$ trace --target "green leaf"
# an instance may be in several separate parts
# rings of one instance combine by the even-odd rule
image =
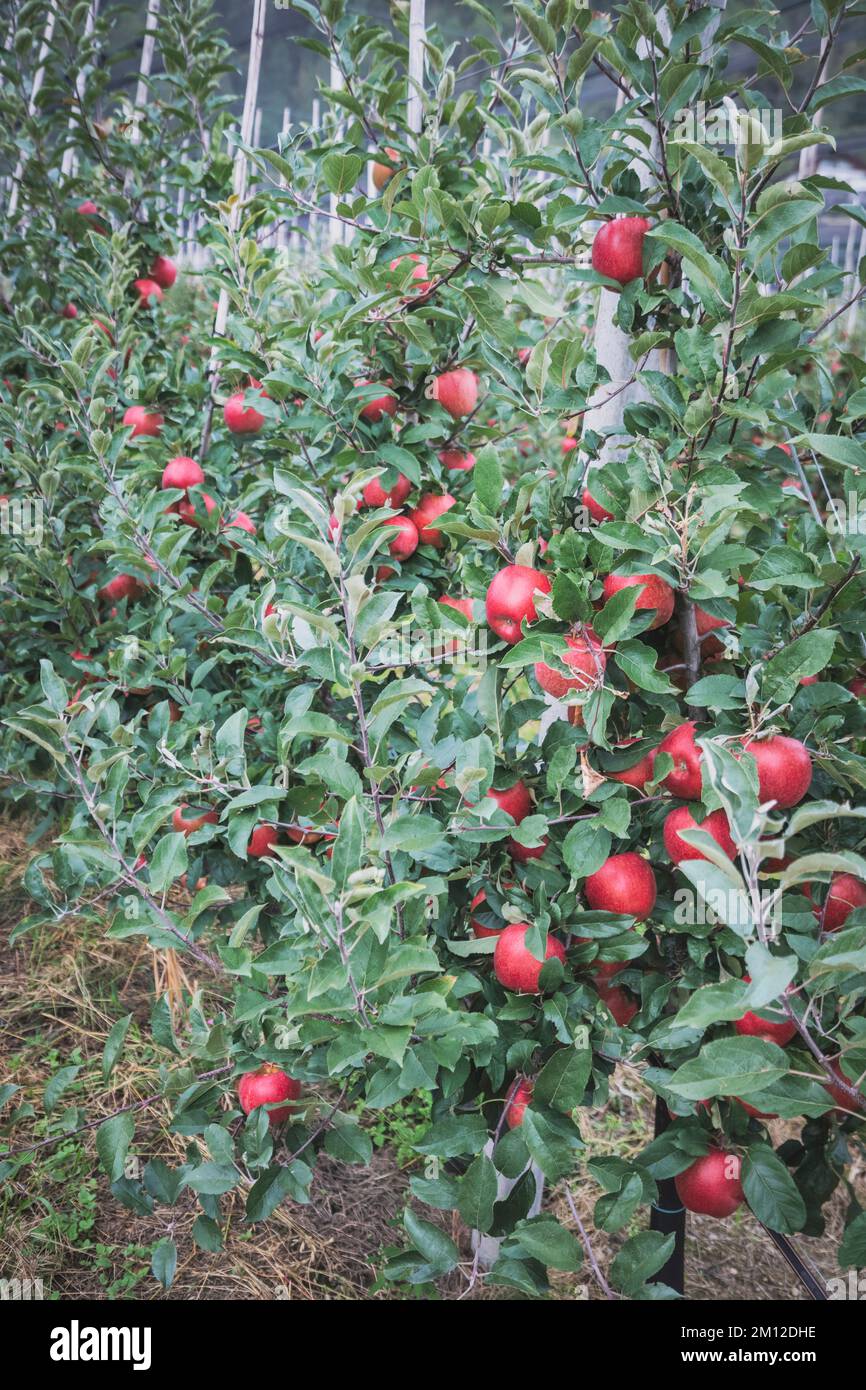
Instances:
[[[458,1210],[463,1220],[470,1229],[488,1232],[492,1226],[494,1205],[497,1196],[498,1182],[496,1170],[490,1158],[483,1151],[471,1163],[459,1186]]]
[[[460,1255],[457,1246],[440,1228],[418,1217],[411,1209],[406,1208],[403,1219],[405,1228],[414,1247],[425,1259],[433,1272],[433,1277],[440,1277],[447,1273],[459,1263]]]
[[[554,1053],[544,1066],[535,1081],[533,1091],[533,1100],[568,1114],[580,1104],[587,1086],[592,1062],[592,1050],[588,1047],[576,1047],[565,1047]]]
[[[174,1241],[169,1238],[164,1238],[154,1247],[151,1264],[151,1269],[154,1276],[166,1289],[171,1287],[175,1275],[177,1264],[177,1249]]]
[[[741,1180],[746,1199],[752,1211],[770,1229],[789,1235],[802,1228],[806,1219],[806,1208],[802,1197],[789,1171],[770,1147],[764,1144],[753,1144],[747,1151],[743,1160]]]
[[[122,1050],[128,1028],[134,1015],[130,1014],[116,1021],[109,1033],[103,1050],[102,1065],[102,1079],[105,1083],[109,1078]]]
[[[675,1241],[673,1233],[666,1236],[658,1232],[640,1232],[629,1238],[616,1255],[610,1267],[610,1276],[615,1286],[630,1296],[636,1294],[645,1282],[661,1270],[673,1252]]]
[[[549,1267],[568,1272],[578,1270],[583,1260],[583,1249],[577,1237],[549,1215],[541,1215],[521,1222],[515,1228],[513,1238],[527,1254]]]
[[[127,1153],[134,1134],[135,1126],[133,1116],[128,1112],[111,1117],[98,1127],[96,1135],[96,1147],[101,1165],[111,1182],[119,1180],[123,1175]]]
[[[747,1096],[766,1087],[786,1074],[789,1069],[789,1062],[784,1050],[775,1044],[758,1038],[737,1036],[720,1039],[704,1044],[698,1056],[683,1063],[667,1082],[667,1088],[689,1100],[707,1099],[716,1096]]]
[[[322,176],[330,192],[336,195],[342,195],[357,183],[364,165],[364,160],[359,156],[348,154],[339,154],[333,153],[325,157],[322,163]]]
[[[478,453],[473,473],[473,479],[475,494],[481,507],[492,516],[498,515],[501,504],[504,484],[504,478],[498,452],[493,446],[486,446]]]
[[[44,1103],[46,1111],[50,1112],[54,1107],[65,1090],[73,1083],[81,1069],[80,1065],[68,1065],[58,1069],[47,1084],[44,1091]]]

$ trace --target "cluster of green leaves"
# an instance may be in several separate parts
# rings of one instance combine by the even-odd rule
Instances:
[[[462,1262],[457,1245],[418,1209],[457,1210],[467,1226],[502,1242],[490,1277],[534,1296],[583,1258],[575,1233],[533,1209],[537,1168],[554,1183],[582,1168],[599,1186],[596,1225],[619,1234],[668,1180],[718,1141],[741,1152],[748,1205],[774,1230],[818,1232],[857,1114],[837,1125],[808,1030],[851,1082],[866,1070],[866,913],[823,942],[800,886],[844,870],[866,880],[857,798],[866,781],[866,712],[849,685],[861,662],[861,537],[837,534],[784,482],[794,450],[812,487],[862,495],[864,363],[854,341],[831,353],[823,325],[846,289],[817,232],[826,197],[848,199],[852,190],[818,174],[796,181],[789,158],[815,140],[820,84],[772,146],[746,135],[723,152],[672,133],[680,108],[729,96],[722,54],[734,42],[758,54],[757,76],[737,92],[744,109],[760,108],[764,65],[787,82],[794,46],[776,13],[725,21],[707,53],[699,43],[714,14],[632,5],[616,20],[565,3],[518,6],[519,27],[477,39],[475,60],[495,65],[476,89],[430,31],[423,135],[405,129],[405,41],[336,4],[307,5],[317,52],[337,55],[343,78],[323,128],[295,130],[279,150],[253,152],[259,179],[232,232],[219,120],[218,39],[198,41],[200,6],[176,2],[171,74],[176,97],[88,174],[87,193],[116,220],[111,236],[67,220],[78,186],[58,184],[57,204],[27,184],[28,262],[51,276],[52,305],[25,262],[19,224],[4,230],[13,272],[0,332],[5,490],[41,500],[44,543],[5,536],[0,615],[5,645],[3,772],[9,794],[57,816],[54,846],[27,869],[35,921],[115,909],[109,935],[183,952],[199,980],[181,1029],[161,998],[150,1023],[166,1061],[158,1081],[189,1144],[180,1168],[153,1157],[139,1180],[125,1175],[135,1117],[122,1112],[99,1129],[98,1152],[116,1198],[143,1214],[192,1190],[201,1206],[194,1237],[208,1251],[220,1247],[220,1198],[243,1187],[251,1223],[309,1194],[316,1152],[365,1163],[373,1147],[362,1117],[422,1094],[431,1105],[405,1221],[407,1249],[389,1261],[388,1277],[424,1287]],[[643,398],[628,405],[615,459],[590,420],[575,451],[561,451],[563,421],[580,419],[609,378],[592,338],[601,278],[584,254],[600,218],[649,213],[645,276],[618,295],[616,325],[628,334]],[[735,868],[704,835],[706,857],[673,869],[663,845],[665,755],[641,795],[607,776],[692,715],[702,720],[703,810],[724,808],[742,852]],[[217,505],[184,526],[158,482],[169,457],[198,454],[209,393],[210,303],[224,289],[231,305],[217,396],[261,381],[262,433],[232,437],[216,412],[204,486]],[[633,1162],[596,1159],[581,1137],[580,1108],[605,1104],[615,1066],[633,1066],[669,1106],[674,1122]],[[209,270],[185,276],[152,313],[134,309],[127,286],[173,230],[155,186],[166,167],[208,216]],[[601,604],[602,576],[625,569],[662,575],[692,604],[727,622],[723,654],[684,692],[679,615],[656,632],[628,589]],[[760,725],[804,739],[817,768],[810,800],[788,817],[759,810],[754,764],[728,745]],[[526,921],[539,959],[550,931],[568,944],[567,966],[545,965],[541,996],[511,995],[491,973],[493,943],[468,931],[469,902],[483,888],[489,922]],[[436,523],[445,540],[399,563],[386,556],[389,509],[355,509],[366,483],[403,474],[418,494],[449,492],[455,503]],[[544,565],[553,587],[528,635],[509,649],[484,627],[481,601],[505,562]],[[602,687],[577,694],[582,724],[544,698],[533,664],[556,663],[569,627],[590,620],[610,651]],[[634,849],[650,857],[660,889],[650,922],[587,909],[581,885],[611,854]],[[266,1060],[305,1084],[293,1122],[276,1133],[261,1109],[242,1121],[233,1081]],[[626,1296],[654,1297],[671,1242],[648,1231],[625,1241],[609,1274]],[[802,1032],[789,1047],[731,1033],[732,1020],[777,1001],[790,984]],[[428,395],[431,377],[458,364],[480,377],[480,409],[457,423]],[[581,81],[593,62],[615,77],[625,104],[606,122],[580,112]],[[614,963],[640,1010],[619,1028],[591,979],[597,963]],[[801,1141],[778,1150],[737,1100],[805,1121]],[[702,900],[747,906],[715,922],[679,920],[676,897],[685,881]],[[167,416],[161,438],[130,440],[121,411],[142,401]],[[486,794],[523,779],[536,803],[519,828]],[[535,1081],[521,1127],[502,1129],[503,1102],[515,1075]],[[589,464],[593,494],[617,520],[574,526]],[[169,160],[164,118],[176,141],[216,124],[194,160]],[[446,638],[444,661],[393,649],[406,633]],[[395,171],[380,197],[367,194],[366,163],[391,151]],[[188,837],[169,824],[181,803],[218,815]],[[283,831],[270,858],[249,857],[250,832],[264,822]],[[136,598],[105,602],[98,589],[121,572],[140,582]],[[862,1263],[864,1217],[853,1208],[842,1257]],[[286,218],[303,247],[277,253],[264,234]],[[448,472],[438,455],[451,446],[476,453],[474,471]],[[170,1283],[177,1254],[167,1239],[153,1257],[156,1277]],[[390,391],[398,414],[369,422],[364,402]],[[814,4],[813,26],[836,35],[840,6]],[[423,257],[432,289],[419,296],[410,277],[409,253]],[[485,634],[485,663],[449,645]],[[794,862],[780,875],[766,867],[783,841]],[[239,508],[255,518],[255,534],[225,527]],[[472,623],[438,601],[470,597]],[[759,893],[785,889],[771,921]],[[634,170],[635,148],[647,150],[648,186]],[[545,852],[516,865],[512,844]],[[80,307],[71,324],[57,315],[68,298]]]

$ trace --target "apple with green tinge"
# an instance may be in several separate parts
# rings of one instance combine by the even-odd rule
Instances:
[[[172,818],[172,827],[175,832],[189,835],[199,830],[207,823],[218,823],[219,817],[216,811],[210,810],[186,819],[183,814],[187,807],[187,803],[183,803],[175,809]]]
[[[417,528],[421,543],[430,545],[438,549],[444,545],[445,539],[444,533],[431,524],[455,505],[456,499],[449,494],[435,494],[429,493],[423,495],[417,506],[407,514]]]
[[[453,418],[460,418],[470,415],[474,410],[478,401],[478,379],[474,372],[466,368],[458,368],[439,374],[433,381],[433,396]]]

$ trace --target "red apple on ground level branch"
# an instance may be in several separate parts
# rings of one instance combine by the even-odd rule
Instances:
[[[269,1112],[269,1123],[272,1128],[278,1127],[291,1117],[296,1107],[292,1104],[279,1105],[281,1101],[296,1101],[301,1093],[301,1083],[287,1075],[284,1071],[272,1064],[265,1064],[257,1070],[243,1075],[238,1082],[238,1096],[242,1110],[246,1115],[263,1105],[274,1105]]]

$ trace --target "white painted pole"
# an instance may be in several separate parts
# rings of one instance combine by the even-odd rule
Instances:
[[[416,135],[420,135],[423,121],[423,104],[422,100],[424,65],[426,30],[426,0],[410,0],[408,43],[408,75],[407,124],[410,131]]]
[[[69,143],[64,151],[61,163],[61,173],[64,178],[69,177],[73,168],[74,150],[72,139],[76,124],[74,113],[69,119],[68,126]],[[99,0],[91,0],[85,22],[84,35],[85,43],[92,37],[97,19],[99,7]],[[75,90],[79,111],[83,113],[86,85],[83,70],[76,77]]]
[[[38,59],[38,65],[33,81],[27,111],[31,119],[35,114],[38,97],[45,75],[45,65],[49,54],[57,17],[56,0],[51,1]],[[24,164],[23,158],[18,159],[13,176],[13,183],[6,215],[11,218],[16,214],[19,200],[21,180],[23,176]]]
[[[277,249],[281,251],[285,250],[288,244],[288,230],[284,211],[280,218],[277,233]],[[291,107],[285,106],[283,112],[282,125],[280,143],[280,152],[282,152],[282,146],[289,133],[291,122]],[[286,181],[281,174],[279,181],[280,189],[286,189]]]
[[[861,232],[860,243],[852,280],[852,294],[856,293],[857,283],[857,269],[861,261],[866,254],[866,227]],[[846,320],[846,334],[849,339],[856,329],[859,305],[856,301],[849,309]]]
[[[254,0],[250,47],[245,96],[239,143],[234,155],[233,174],[233,203],[229,216],[229,232],[234,237],[239,226],[247,184],[247,156],[244,147],[252,143],[253,126],[257,104],[266,17],[266,0]],[[209,396],[200,448],[201,459],[205,457],[209,448],[214,402],[214,392],[218,381],[217,364],[217,348],[213,347],[207,369],[210,382]],[[224,336],[227,324],[229,304],[228,292],[221,288],[214,326],[215,339]]]
[[[148,95],[148,80],[151,74],[156,40],[157,24],[161,0],[148,0],[144,34],[138,79],[135,94],[131,138],[133,143],[138,143],[140,139],[139,114],[144,109]]]

